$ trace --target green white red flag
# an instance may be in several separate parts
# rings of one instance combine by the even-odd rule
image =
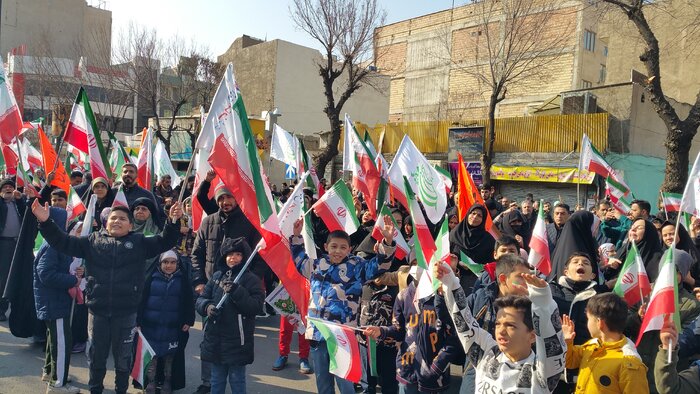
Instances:
[[[369,211],[373,219],[376,219],[378,207],[377,202],[377,195],[379,190],[381,179],[375,163],[375,158],[360,137],[349,116],[345,113],[344,132],[343,171],[352,171],[352,181],[353,187],[363,193]]]
[[[282,234],[274,208],[274,204],[258,153],[255,139],[250,126],[242,95],[234,78],[232,64],[229,63],[216,94],[205,123],[216,121],[219,131],[215,132],[214,144],[208,162],[224,184],[233,194],[242,212],[262,236],[260,254],[280,280],[299,309],[302,320],[306,317],[310,293],[308,280],[298,272],[292,258],[288,238]]]
[[[5,73],[4,68],[0,66],[0,141],[5,144],[10,145],[15,137],[18,137],[23,126],[22,117],[11,88],[7,80]]]
[[[438,250],[427,223],[414,194],[408,179],[404,176],[404,193],[407,198],[409,210],[413,221],[413,237],[418,269],[418,281],[416,289],[414,305],[418,300],[432,295],[439,285],[437,280],[433,280],[431,270],[429,266]]]
[[[635,242],[632,240],[632,246],[627,256],[614,287],[612,291],[624,299],[630,307],[642,301],[644,297],[648,296],[651,291],[651,286],[642,260]]]
[[[330,361],[329,366],[329,372],[337,376],[357,384],[362,376],[362,363],[357,340],[353,328],[343,325],[311,317],[307,320],[314,325],[325,339]]]
[[[642,321],[636,345],[638,347],[643,336],[647,331],[660,330],[663,326],[666,315],[671,314],[676,325],[676,329],[680,329],[680,320],[678,307],[678,289],[677,272],[673,257],[674,243],[664,254],[662,258],[658,276],[654,284],[645,314]]]
[[[156,354],[143,335],[140,329],[137,332],[137,339],[134,362],[131,373],[131,377],[136,381],[140,383],[142,387],[145,387],[147,375],[146,373],[148,366]]]
[[[375,339],[370,336],[366,336],[367,347],[368,357],[368,364],[369,369],[368,371],[369,375],[374,377],[378,377],[377,360],[377,349],[376,351],[377,344]]]
[[[545,220],[543,208],[544,204],[544,200],[540,200],[539,209],[537,218],[530,242],[530,252],[528,256],[528,263],[545,275],[549,275],[551,272],[551,264],[549,250],[549,246],[547,237]]]
[[[359,220],[355,212],[352,194],[342,179],[336,182],[331,188],[329,188],[321,198],[313,204],[312,208],[316,214],[322,219],[330,231],[342,230],[349,234],[355,233],[360,226]]]
[[[171,176],[171,186],[174,188],[181,184],[180,177],[175,170],[173,166],[169,155],[165,147],[165,144],[159,139],[156,144],[153,157],[155,174],[156,174],[160,180],[162,176],[167,175]]]
[[[606,179],[606,193],[610,198],[612,205],[620,212],[625,215],[630,211],[631,207],[630,203],[625,196],[629,193],[629,189],[624,185],[614,179],[609,175]]]
[[[64,140],[71,145],[89,156],[90,162],[90,169],[94,178],[102,177],[110,181],[112,175],[107,155],[103,146],[99,130],[91,107],[87,96],[83,88],[81,87],[76,98],[64,135]]]
[[[440,176],[445,187],[445,190],[448,195],[452,190],[453,183],[452,180],[450,172],[442,167],[436,164],[433,166]]]
[[[67,221],[69,222],[79,217],[82,213],[86,211],[86,208],[82,201],[80,197],[77,193],[72,186],[69,186],[70,190],[68,196],[66,209],[67,211]]]
[[[317,199],[324,194],[323,186],[321,185],[315,169],[311,164],[311,161],[302,141],[297,139],[298,144],[297,145],[298,149],[297,156],[299,160],[298,166],[299,170],[297,173],[309,172],[309,176],[306,181],[306,187],[310,188],[313,192],[313,196]]]
[[[400,260],[407,256],[410,252],[410,248],[399,231],[399,227],[388,207],[385,204],[381,209],[372,231],[372,236],[375,240],[379,241],[383,240],[383,236],[381,232],[382,227],[384,224],[384,217],[390,217],[394,225],[394,233],[393,237],[396,245],[395,257]]]
[[[148,127],[143,133],[138,157],[137,172],[137,180],[139,185],[146,190],[152,190],[154,182],[154,159],[153,136],[153,131],[151,127]]]
[[[594,147],[588,136],[583,134],[580,152],[579,169],[584,169],[597,174],[606,179],[609,175],[618,182],[623,185],[626,190],[625,195],[629,192],[629,187],[625,185],[623,180],[612,167],[604,158],[602,154]]]
[[[409,184],[422,203],[428,218],[432,223],[437,223],[442,219],[447,206],[447,198],[440,175],[421,153],[407,135],[405,134],[388,172],[389,183],[394,197],[408,209],[408,203],[404,183],[404,177],[407,177]]]
[[[113,203],[111,207],[122,206],[128,208],[129,208],[128,204],[128,200],[126,199],[125,194],[123,190],[123,185],[120,185],[118,190],[115,196]]]
[[[665,212],[679,212],[680,210],[681,202],[683,195],[678,193],[662,192],[662,200]]]

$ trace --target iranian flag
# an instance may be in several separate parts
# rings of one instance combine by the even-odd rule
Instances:
[[[313,260],[317,259],[317,253],[315,241],[313,235],[313,231],[312,212],[310,212],[310,208],[305,199],[304,201],[303,210],[305,213],[303,217],[303,228],[302,235],[304,244],[305,252],[309,258],[313,259]]]
[[[159,139],[156,144],[153,160],[154,160],[154,170],[159,179],[164,175],[169,175],[171,178],[171,186],[174,188],[181,184],[180,177],[175,170],[170,159],[170,156],[167,151],[163,142]]]
[[[362,376],[362,363],[357,340],[353,328],[343,325],[311,317],[307,320],[314,325],[325,339],[330,361],[329,366],[329,372],[337,376],[357,384]]]
[[[453,184],[450,172],[447,170],[438,165],[434,165],[435,170],[437,171],[445,187],[445,191],[449,194],[451,192]]]
[[[10,145],[13,139],[19,135],[23,126],[22,117],[11,88],[8,82],[5,74],[4,67],[0,67],[0,141],[6,145]]]
[[[1,156],[0,164],[0,168],[8,175],[15,175],[16,173],[18,158],[16,154],[9,145],[5,145],[1,140],[0,142]]]
[[[153,358],[155,357],[155,353],[144,337],[140,329],[137,332],[137,340],[135,352],[135,357],[133,367],[131,372],[131,376],[135,381],[139,382],[144,388],[146,384],[146,373],[148,366]]]
[[[678,193],[662,192],[662,200],[665,212],[679,212],[680,210],[682,195]]]
[[[143,188],[149,191],[153,189],[154,161],[153,136],[153,132],[151,127],[149,127],[143,131],[137,163],[137,180],[139,185]]]
[[[606,193],[610,198],[612,205],[621,213],[626,215],[631,209],[631,205],[627,199],[626,199],[625,195],[629,193],[629,189],[624,185],[614,179],[609,175],[606,179]]]
[[[74,103],[71,113],[64,135],[64,140],[71,145],[89,156],[91,173],[93,177],[102,177],[111,181],[111,171],[105,149],[104,149],[97,124],[87,96],[83,88],[81,87]]]
[[[349,234],[354,234],[361,225],[356,214],[352,194],[341,178],[329,189],[325,193],[317,202],[312,205],[312,209],[323,221],[330,231],[342,230]]]
[[[37,130],[40,144],[43,165],[46,170],[47,174],[53,171],[54,175],[53,179],[50,184],[64,190],[69,196],[70,201],[70,194],[72,190],[69,177],[62,163],[58,159],[57,155],[51,143],[41,127],[40,125]]]
[[[438,281],[433,281],[432,274],[428,264],[432,262],[438,248],[432,236],[426,220],[418,203],[408,180],[404,176],[404,190],[408,201],[409,209],[413,222],[413,237],[418,269],[418,280],[414,303],[418,300],[432,295],[439,285]],[[441,239],[440,235],[437,239]]]
[[[530,252],[528,256],[528,263],[537,269],[545,275],[549,275],[551,272],[551,266],[548,241],[546,231],[546,227],[543,208],[544,204],[544,200],[540,200],[538,215],[530,242]]]
[[[399,231],[399,227],[389,209],[385,204],[381,209],[372,231],[372,237],[377,241],[382,241],[383,237],[381,230],[384,223],[384,218],[389,217],[394,225],[394,240],[396,243],[395,257],[400,260],[407,256],[410,252],[410,248]]]
[[[28,138],[22,137],[19,147],[22,151],[23,162],[24,168],[33,171],[43,166],[42,157],[41,153],[32,145]]]
[[[632,241],[632,247],[624,263],[613,290],[613,292],[624,298],[627,303],[630,307],[642,301],[644,297],[650,294],[651,290],[651,286],[638,250],[634,241]]]
[[[297,157],[299,160],[298,166],[299,170],[297,173],[303,173],[308,171],[310,175],[307,178],[306,183],[306,187],[309,187],[313,192],[314,198],[318,198],[323,195],[325,191],[321,185],[315,169],[311,164],[310,158],[304,146],[303,141],[297,139],[298,144],[297,146],[298,150]]]
[[[626,188],[625,196],[629,192],[629,188],[624,182],[621,176],[620,177],[608,162],[604,159],[602,154],[595,148],[587,135],[583,134],[580,153],[579,166],[578,165],[579,170],[584,169],[597,174],[604,178],[610,176],[622,185],[625,190]]]
[[[304,195],[303,190],[305,181],[308,176],[308,172],[303,174],[301,178],[288,198],[277,214],[277,217],[281,231],[281,233],[284,237],[288,238],[293,235],[293,230],[295,222],[303,215]]]
[[[680,211],[691,215],[698,216],[700,213],[700,153],[699,153],[690,172],[680,204]]]
[[[375,158],[360,137],[349,116],[345,113],[344,133],[343,170],[352,172],[352,181],[353,187],[363,193],[367,206],[372,218],[376,219],[378,210],[377,199],[381,179],[375,163]]]
[[[393,197],[407,208],[409,204],[404,185],[404,177],[408,177],[408,181],[412,189],[421,200],[427,216],[432,223],[438,223],[443,217],[447,204],[447,195],[443,187],[442,179],[436,170],[420,152],[408,136],[404,135],[403,139],[398,149],[388,173],[389,181]]]
[[[68,196],[66,209],[67,211],[67,221],[70,222],[78,217],[87,210],[81,199],[76,192],[73,187],[69,185],[70,190]]]
[[[659,270],[659,274],[654,284],[648,304],[647,309],[642,321],[636,345],[638,346],[644,334],[648,331],[659,330],[662,328],[666,315],[671,314],[676,325],[676,329],[680,329],[680,320],[678,308],[678,289],[677,272],[673,257],[674,243],[663,255],[661,264]]]
[[[208,162],[221,179],[224,185],[231,190],[242,212],[262,236],[259,254],[278,277],[299,309],[302,319],[306,317],[310,293],[308,280],[298,272],[293,261],[288,239],[282,234],[278,220],[274,210],[274,204],[258,153],[255,139],[249,123],[242,95],[233,76],[233,66],[229,62],[215,98],[220,97],[218,91],[225,92],[223,98],[228,104],[216,102],[212,104],[207,120],[216,119],[219,127],[224,129],[216,137]]]
[[[113,203],[111,207],[122,206],[128,208],[129,208],[128,204],[128,200],[126,199],[125,194],[123,190],[123,185],[120,184],[119,188],[115,196]]]

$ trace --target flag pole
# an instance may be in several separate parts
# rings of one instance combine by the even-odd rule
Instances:
[[[192,154],[185,174],[185,178],[183,183],[183,187],[181,187],[180,193],[178,199],[178,203],[181,203],[183,199],[185,190],[187,186],[187,180],[191,171],[193,167],[194,161],[196,156],[194,147],[193,146]],[[194,189],[192,190],[193,194],[194,194]],[[197,196],[193,196],[194,199]]]
[[[668,221],[669,220],[668,213],[664,200],[663,196],[663,192],[660,190],[661,201],[664,211],[666,220]]]
[[[240,280],[243,274],[249,266],[255,256],[263,247],[263,239],[261,239],[256,246],[236,277],[233,283],[237,284]],[[225,293],[221,299],[216,305],[216,309],[221,309],[226,301],[228,297],[229,293]]]

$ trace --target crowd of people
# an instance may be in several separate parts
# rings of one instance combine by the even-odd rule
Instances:
[[[356,214],[361,225],[354,234],[330,230],[319,216],[312,215],[311,226],[318,259],[309,257],[302,235],[303,221],[298,219],[289,237],[294,265],[310,281],[309,317],[357,327],[363,373],[359,385],[331,373],[333,363],[326,341],[317,327],[309,323],[303,336],[285,316],[280,316],[279,357],[268,362],[276,372],[289,366],[290,343],[295,335],[299,343],[299,373],[314,374],[318,393],[377,393],[438,393],[452,387],[450,365],[462,366],[460,393],[700,393],[700,265],[700,218],[694,218],[688,230],[664,214],[653,216],[650,202],[635,199],[629,212],[619,213],[606,198],[588,210],[559,201],[543,201],[552,270],[546,277],[526,262],[540,202],[530,193],[520,203],[496,194],[494,186],[481,185],[482,204],[473,204],[460,220],[453,191],[443,220],[448,221],[451,259],[436,265],[431,273],[441,286],[432,295],[416,300],[418,271],[413,219],[404,206],[388,202],[392,216],[377,225],[360,192],[352,191]],[[13,178],[0,181],[0,291],[0,322],[8,319],[12,334],[46,343],[46,359],[41,379],[47,382],[47,393],[79,393],[69,380],[70,353],[87,352],[90,393],[102,393],[108,355],[113,355],[116,393],[127,392],[137,334],[143,335],[155,352],[142,387],[147,393],[168,393],[185,387],[184,368],[200,368],[201,382],[196,393],[224,393],[228,384],[235,394],[246,392],[246,366],[254,362],[256,316],[273,312],[264,302],[278,280],[262,258],[252,251],[262,236],[243,214],[231,190],[213,183],[216,175],[211,171],[194,192],[194,177],[185,178],[176,189],[166,175],[150,191],[136,184],[136,167],[127,163],[115,179],[91,178],[89,173],[73,171],[70,181],[85,202],[94,193],[97,202],[92,216],[68,222],[66,192],[48,185],[54,174],[35,173],[35,185],[17,189]],[[648,299],[630,306],[612,290],[634,243],[651,282],[656,280],[664,254],[672,252],[677,274],[680,332],[669,318],[661,330],[638,336]],[[199,365],[188,364],[183,354],[197,313],[204,323]],[[295,184],[272,188],[275,198],[284,203]],[[412,250],[407,256],[398,259],[395,237],[402,237]],[[193,231],[193,198],[207,214]],[[129,207],[113,205],[120,186]],[[309,207],[318,196],[310,189],[304,189],[304,200]],[[428,223],[434,237],[443,223]],[[370,372],[370,358],[376,359],[377,377]],[[380,228],[381,240],[373,238],[374,227]],[[370,337],[377,342],[376,352],[370,351]],[[493,229],[486,229],[487,217],[493,218]],[[475,271],[462,255],[481,268]],[[38,234],[45,241],[36,249]]]

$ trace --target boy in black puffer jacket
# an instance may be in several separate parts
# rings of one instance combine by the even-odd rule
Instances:
[[[244,272],[238,284],[234,283],[234,279],[238,275],[251,252],[250,247],[244,238],[229,239],[222,242],[219,259],[216,264],[216,270],[196,302],[196,309],[203,316],[208,316],[204,331],[204,337],[201,347],[201,359],[212,363],[211,394],[225,394],[227,379],[231,384],[233,393],[246,393],[245,366],[254,362],[254,349],[253,345],[255,325],[255,316],[262,308],[265,296],[261,281],[258,276],[249,271]],[[221,309],[216,307],[226,292],[228,297]]]
[[[147,277],[144,289],[142,302],[137,317],[137,322],[146,339],[157,355],[152,359],[147,370],[147,380],[146,393],[155,393],[157,383],[156,372],[160,363],[163,373],[161,394],[172,394],[173,386],[172,378],[173,364],[177,353],[183,351],[188,337],[188,330],[194,323],[194,299],[186,272],[182,269],[177,254],[171,250],[161,254],[159,264]]]

